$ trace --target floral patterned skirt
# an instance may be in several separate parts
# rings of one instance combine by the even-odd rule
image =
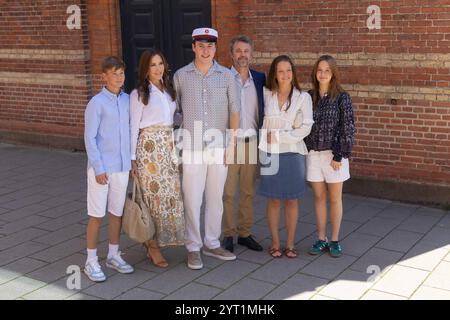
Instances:
[[[155,226],[156,232],[156,239],[160,247],[169,246],[184,245],[184,233],[185,229],[184,210],[181,192],[180,176],[174,147],[173,128],[166,126],[151,126],[141,130],[138,141],[138,145],[136,155],[139,181],[143,192],[144,201],[150,209]]]

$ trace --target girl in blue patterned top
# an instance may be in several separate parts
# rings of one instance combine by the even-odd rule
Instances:
[[[339,243],[339,234],[342,217],[342,194],[343,182],[350,178],[348,157],[350,157],[354,140],[355,130],[352,103],[350,96],[344,91],[339,82],[338,72],[335,59],[327,54],[320,57],[314,66],[312,74],[313,89],[309,92],[312,98],[314,123],[310,134],[305,140],[309,153],[307,157],[307,179],[311,184],[314,194],[315,209],[318,234],[318,239],[309,250],[310,254],[316,255],[328,250],[333,257],[339,257],[342,253],[342,249]],[[331,243],[326,239],[327,211],[327,189],[330,203],[330,214],[332,230]]]

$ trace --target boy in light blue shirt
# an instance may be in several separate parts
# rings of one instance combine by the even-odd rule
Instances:
[[[130,273],[134,271],[133,267],[124,261],[119,250],[119,243],[123,211],[125,202],[131,161],[129,118],[129,95],[121,91],[125,78],[125,65],[121,59],[112,56],[104,59],[102,66],[102,76],[106,84],[101,91],[90,100],[85,111],[85,127],[84,138],[88,161],[87,180],[88,184],[87,201],[88,215],[90,216],[87,228],[87,259],[84,270],[89,279],[98,282],[105,281],[106,278],[98,262],[97,251],[97,245],[100,226],[107,209],[109,214],[108,232],[109,236],[109,249],[106,266],[114,269],[121,273]]]

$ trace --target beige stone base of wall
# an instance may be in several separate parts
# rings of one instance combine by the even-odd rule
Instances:
[[[29,145],[46,147],[51,148],[81,151],[85,151],[84,141],[83,138],[66,136],[60,135],[50,135],[27,132],[17,132],[1,131],[0,129],[0,143],[7,143]]]
[[[401,201],[426,205],[436,206],[450,211],[450,186],[445,186],[411,183],[395,181],[383,181],[361,177],[353,177],[344,184],[344,192],[363,196],[367,196],[397,201]]]

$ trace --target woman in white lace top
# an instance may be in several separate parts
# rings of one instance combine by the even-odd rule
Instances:
[[[257,194],[267,197],[267,212],[268,222],[272,237],[272,242],[269,252],[273,258],[277,258],[283,256],[278,230],[281,205],[285,205],[285,217],[287,233],[287,242],[283,253],[289,258],[294,258],[298,255],[294,246],[295,240],[295,233],[298,217],[298,200],[303,194],[306,189],[305,172],[305,157],[307,149],[303,140],[310,132],[313,122],[312,101],[310,95],[306,92],[302,92],[298,84],[294,65],[288,56],[282,55],[272,61],[269,73],[267,85],[264,92],[265,112],[259,147],[261,154],[261,179]]]

